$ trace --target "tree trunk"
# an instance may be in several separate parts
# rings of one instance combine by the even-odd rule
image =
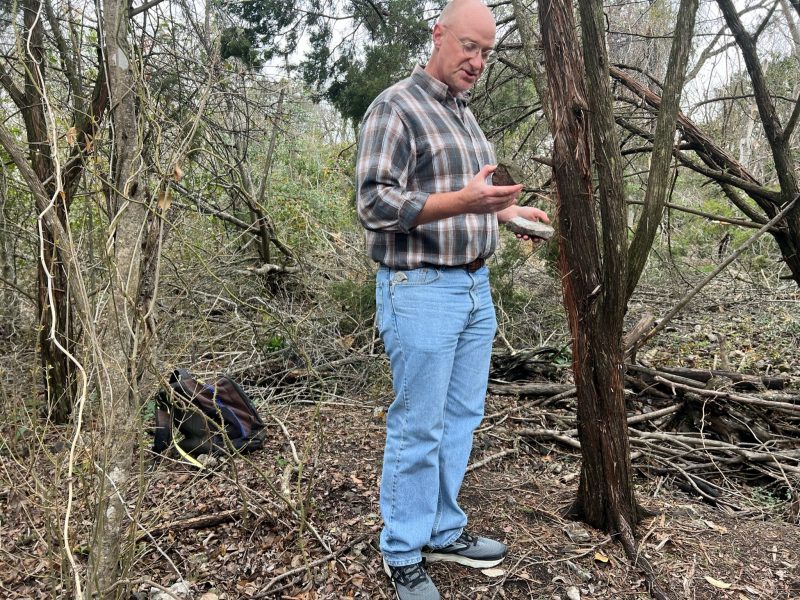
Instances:
[[[791,35],[793,43],[793,51],[792,53],[800,66],[800,30],[794,20],[791,10],[791,8],[787,0],[780,0],[781,9],[787,22],[787,26]]]
[[[658,113],[643,210],[637,224],[630,248],[627,275],[627,287],[626,301],[630,298],[642,273],[662,218],[668,190],[669,170],[673,152],[675,128],[679,105],[693,34],[698,0],[681,0],[667,70],[661,102],[661,108]]]
[[[601,260],[595,217],[592,178],[590,115],[589,107],[571,2],[563,0],[539,0],[540,23],[549,91],[548,100],[553,117],[550,124],[554,145],[554,177],[558,194],[559,254],[565,307],[573,340],[573,365],[578,397],[578,424],[583,460],[578,496],[572,512],[590,524],[606,531],[631,533],[641,512],[634,498],[623,392],[622,320],[624,305],[625,244],[624,239],[624,207],[620,199],[621,179],[604,183],[601,192],[604,254]],[[616,144],[614,132],[602,129],[610,122],[613,129],[613,113],[609,112],[594,134],[602,155],[598,163],[602,172],[616,175],[621,168],[618,156],[609,153],[609,144]],[[595,16],[584,17],[584,29],[589,29],[587,43],[598,37]],[[603,87],[602,74],[595,72],[589,75],[595,91]],[[605,62],[605,42],[601,40],[602,54],[593,65],[598,70]],[[605,104],[610,97],[592,99]],[[598,8],[594,7],[586,7],[593,15]],[[606,94],[609,80],[605,75]]]
[[[69,297],[69,282],[54,232],[45,220],[40,219],[40,254],[37,266],[39,325],[38,345],[46,394],[47,416],[56,423],[65,423],[69,417],[76,392],[77,382],[74,363],[68,357],[75,353],[76,344],[74,322]],[[51,199],[51,208],[63,228],[67,223],[66,209],[63,196],[55,193],[54,168],[42,94],[45,89],[44,6],[41,0],[25,0],[22,5],[24,26],[28,37],[24,55],[25,73],[22,106],[18,103],[26,128],[30,163],[40,182],[46,182],[45,189]]]
[[[82,174],[85,159],[92,145],[90,141],[99,125],[106,107],[104,69],[99,69],[91,105],[84,98],[74,59],[77,51],[68,47],[67,39],[61,34],[57,17],[48,1],[36,0],[22,0],[19,8],[22,12],[26,43],[16,45],[21,53],[19,60],[23,65],[23,88],[18,88],[9,73],[0,72],[0,83],[16,106],[25,124],[29,163],[49,200],[39,206],[40,213],[38,221],[39,255],[37,263],[39,331],[38,348],[46,394],[47,417],[60,424],[68,421],[77,393],[77,376],[75,363],[71,358],[77,349],[76,321],[71,303],[70,282],[61,252],[66,240],[58,240],[56,231],[67,231],[68,210]],[[56,144],[48,129],[44,93],[46,89],[45,70],[50,60],[45,52],[44,21],[49,22],[59,58],[67,79],[74,107],[73,118],[76,140],[69,160],[61,172],[57,172],[52,157]],[[58,189],[56,177],[62,177],[62,186]],[[58,226],[49,216],[54,215],[58,221]]]
[[[161,209],[148,206],[139,181],[142,164],[135,101],[137,84],[131,64],[133,57],[128,39],[128,0],[103,0],[102,29],[108,79],[110,114],[113,129],[112,179],[108,195],[110,213],[109,242],[106,246],[111,292],[110,302],[104,309],[98,339],[100,347],[94,349],[100,374],[97,379],[101,410],[105,453],[98,460],[98,500],[87,575],[86,597],[118,598],[125,590],[115,585],[124,575],[125,566],[120,560],[127,545],[134,540],[125,537],[128,522],[125,500],[131,478],[140,425],[141,394],[139,386],[147,358],[151,334],[147,321],[151,309],[157,261],[152,258],[158,250],[158,229],[147,216]],[[144,229],[145,239],[140,238]]]
[[[757,53],[755,41],[747,32],[731,0],[717,0],[717,4],[741,51],[752,84],[755,99],[763,129],[771,150],[781,193],[781,204],[784,205],[797,197],[799,190],[790,145],[769,92],[768,86]],[[800,202],[785,218],[786,231],[773,234],[795,282],[800,286]],[[778,206],[771,216],[780,211]],[[794,0],[792,4],[797,8],[797,4]]]
[[[7,175],[5,166],[0,162],[0,276],[2,280],[0,284],[3,288],[2,301],[2,310],[0,310],[0,322],[7,324],[12,324],[8,331],[3,331],[4,327],[0,324],[0,336],[8,334],[17,320],[19,311],[17,296],[13,288],[16,284],[16,273],[11,233],[7,229],[7,222],[6,209],[8,197]]]

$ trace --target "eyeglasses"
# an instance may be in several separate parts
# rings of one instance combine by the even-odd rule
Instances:
[[[490,48],[488,49],[482,49],[480,45],[471,41],[464,41],[451,32],[448,28],[442,25],[442,28],[452,36],[461,46],[464,54],[471,59],[480,55],[485,65],[486,64],[494,63],[497,57],[494,50]]]

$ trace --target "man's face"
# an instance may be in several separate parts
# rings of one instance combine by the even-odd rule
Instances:
[[[489,25],[478,23],[472,24],[460,22],[452,26],[436,24],[434,28],[434,40],[438,43],[440,75],[442,80],[449,88],[453,94],[462,93],[472,88],[486,67],[485,55],[492,50],[495,32],[493,23]]]

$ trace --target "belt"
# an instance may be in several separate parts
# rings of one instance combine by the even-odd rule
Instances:
[[[470,262],[465,264],[448,266],[424,265],[422,266],[432,266],[432,268],[440,268],[463,269],[470,273],[478,270],[485,265],[486,261],[484,258],[479,257]],[[382,263],[381,266],[389,269],[394,268]],[[398,267],[398,270],[404,270],[408,267]]]
[[[485,265],[485,259],[480,257],[464,265],[459,266],[463,268],[468,272],[474,272],[478,270]]]

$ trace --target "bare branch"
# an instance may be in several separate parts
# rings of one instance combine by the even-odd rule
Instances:
[[[27,103],[23,92],[14,82],[11,76],[10,72],[0,66],[0,84],[7,92],[18,109],[23,110]]]
[[[136,8],[131,7],[128,12],[128,17],[131,18],[159,4],[165,0],[150,0],[142,5]]]

